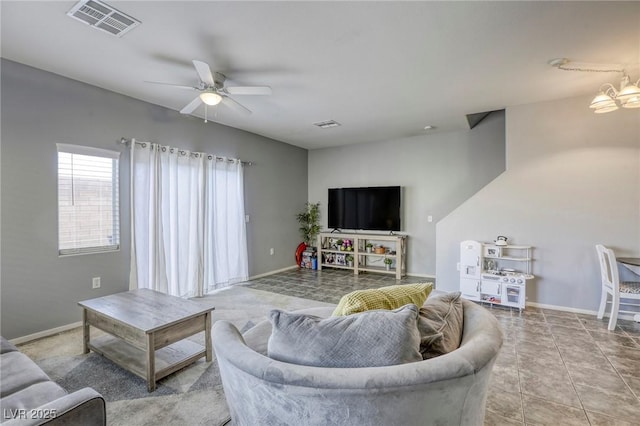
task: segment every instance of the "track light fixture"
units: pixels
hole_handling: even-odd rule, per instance
[[[572,62],[565,58],[549,60],[549,64],[559,69],[567,71],[598,72],[617,72],[623,74],[620,84],[619,90],[610,83],[606,83],[601,86],[599,92],[591,102],[589,106],[594,112],[598,114],[611,112],[617,110],[620,106],[624,108],[640,108],[640,78],[634,84],[621,65],[617,64],[589,64]]]

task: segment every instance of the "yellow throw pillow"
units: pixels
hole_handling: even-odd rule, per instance
[[[338,305],[334,311],[332,316],[343,316],[365,311],[379,309],[393,310],[401,307],[407,304],[414,304],[419,308],[422,306],[433,288],[433,283],[422,283],[398,285],[383,287],[376,289],[358,290],[350,293],[342,297]]]

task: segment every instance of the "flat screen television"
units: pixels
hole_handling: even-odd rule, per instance
[[[385,231],[401,231],[401,186],[389,186],[387,187],[334,188],[328,189],[328,227],[334,229],[372,230]]]

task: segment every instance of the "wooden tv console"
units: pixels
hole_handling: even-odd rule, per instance
[[[394,275],[397,280],[406,275],[406,265],[407,235],[399,235],[323,232],[318,235],[318,269],[320,270],[325,267],[353,270],[356,275],[362,272],[370,272]],[[342,245],[336,244],[339,240],[351,242],[351,251],[344,250]],[[367,252],[367,244],[379,247],[377,254],[373,249]],[[390,259],[391,263],[388,268],[384,259]],[[353,258],[351,264],[348,260],[349,255]],[[380,246],[384,247],[384,252],[380,252]]]

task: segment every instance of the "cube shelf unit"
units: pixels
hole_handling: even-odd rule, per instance
[[[318,238],[318,269],[320,270],[325,267],[353,270],[355,275],[361,272],[370,272],[394,275],[397,280],[406,275],[406,261],[407,235],[394,235],[321,232]],[[339,239],[352,241],[352,251],[340,250],[334,243]],[[366,247],[367,243],[386,246],[386,253],[367,252]],[[384,263],[385,258],[391,259],[392,263],[388,271]],[[350,253],[353,257],[353,262],[350,266],[345,259]]]

